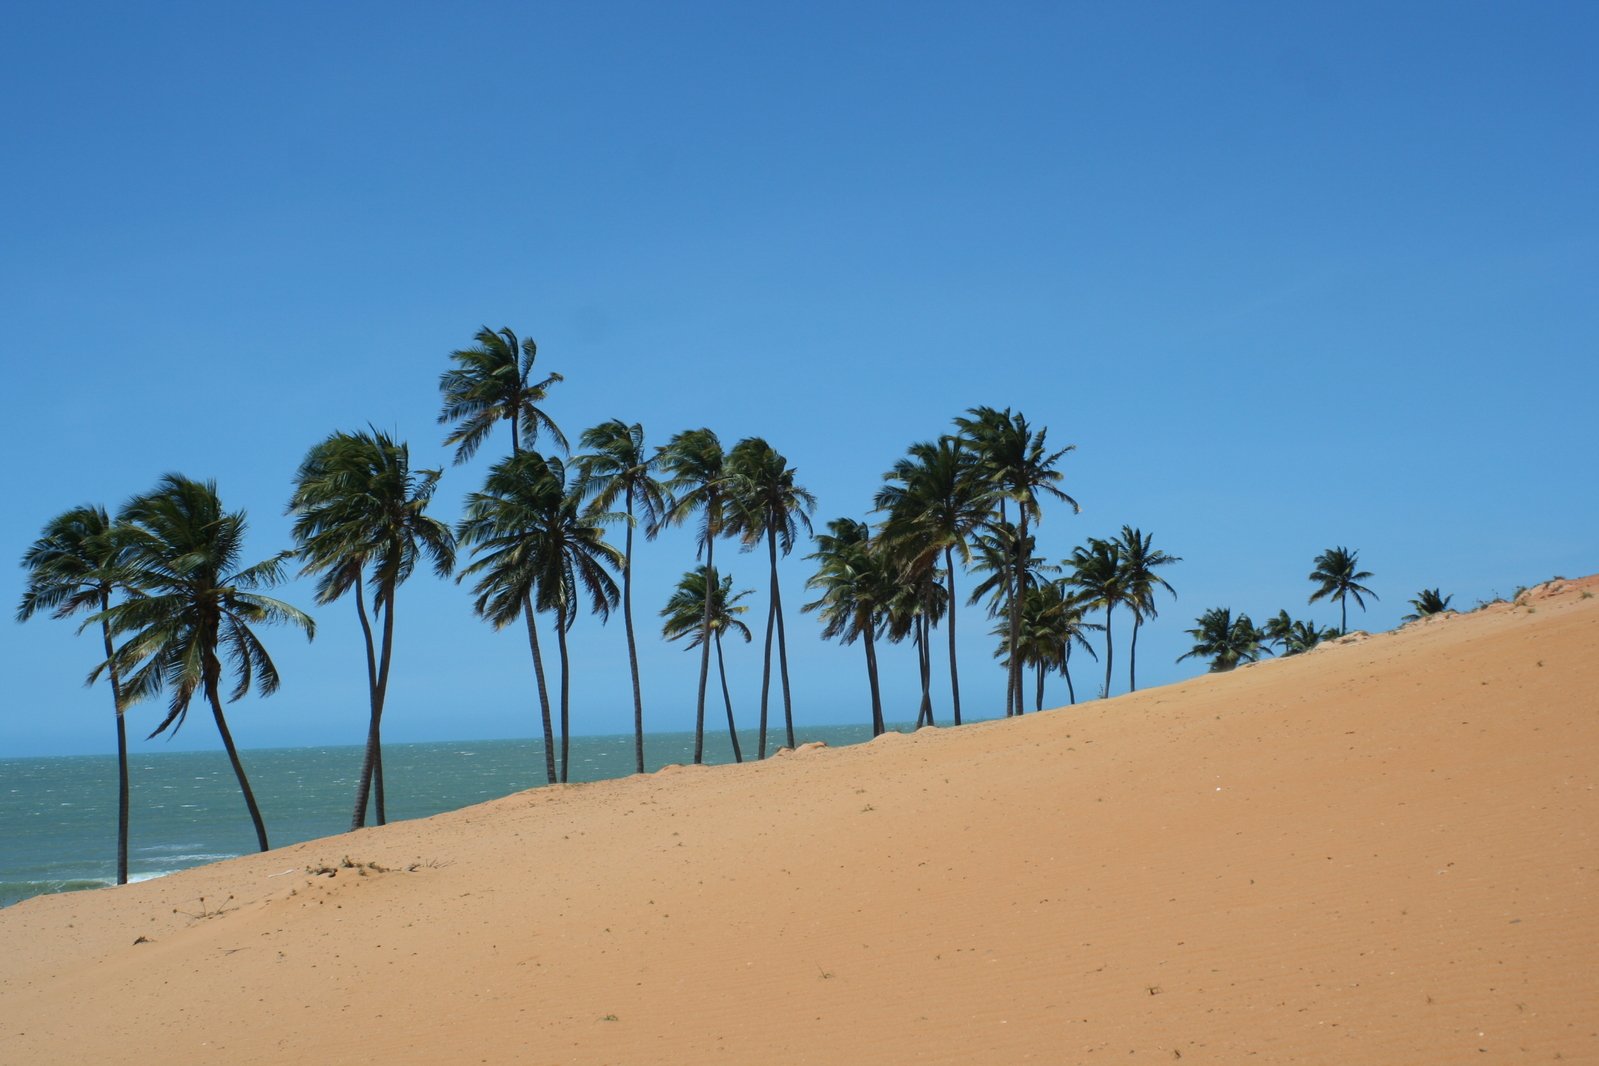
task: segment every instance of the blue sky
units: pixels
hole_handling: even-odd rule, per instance
[[[642,422],[653,444],[691,426],[768,438],[821,500],[817,520],[866,514],[882,474],[913,440],[934,438],[970,405],[1015,406],[1075,450],[1062,465],[1083,514],[1047,510],[1039,544],[1053,558],[1131,522],[1184,561],[1167,572],[1178,593],[1139,639],[1142,685],[1195,675],[1183,630],[1208,606],[1336,621],[1336,607],[1306,605],[1313,556],[1333,544],[1357,548],[1381,599],[1351,625],[1390,628],[1419,588],[1440,586],[1464,606],[1550,576],[1599,570],[1595,491],[1599,249],[1599,84],[1591,75],[1599,18],[1592,4],[1226,4],[868,5],[628,4],[140,6],[13,5],[0,36],[0,331],[10,472],[0,534],[6,601],[21,596],[20,556],[53,514],[84,501],[116,506],[170,470],[215,480],[228,507],[248,510],[257,558],[287,547],[289,478],[308,447],[331,431],[374,424],[411,441],[415,465],[449,465],[438,425],[437,375],[482,324],[537,338],[542,367],[565,374],[548,410],[570,434],[610,417]],[[474,619],[465,589],[421,575],[401,590],[388,740],[529,736],[537,720],[524,638]],[[96,642],[46,618],[4,630],[0,756],[113,750],[108,693],[81,687]],[[229,710],[244,747],[359,742],[367,710],[353,607],[318,608],[318,640],[270,632],[285,687]],[[803,602],[806,546],[783,569],[800,721],[867,721],[862,651],[823,644]],[[581,618],[574,635],[574,732],[630,729],[630,693],[621,625]],[[691,727],[698,657],[648,636],[641,653],[651,727]],[[648,622],[694,556],[689,537],[671,533],[639,550],[638,615]],[[963,613],[962,694],[968,712],[994,713],[1003,689],[975,610]],[[882,655],[891,719],[915,716],[915,660],[908,646]],[[740,719],[754,723],[760,644],[729,649]],[[446,471],[435,509],[452,521],[492,457]],[[147,749],[216,746],[204,715]],[[763,559],[719,550],[741,587],[762,587]],[[147,705],[130,712],[140,737],[160,719]],[[309,609],[310,584],[296,581],[281,595]],[[1085,663],[1078,692],[1098,691]]]

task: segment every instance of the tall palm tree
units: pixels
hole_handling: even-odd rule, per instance
[[[167,716],[149,736],[180,729],[196,691],[206,699],[245,800],[262,852],[269,848],[265,826],[223,713],[220,689],[225,668],[236,676],[228,701],[238,701],[255,683],[262,696],[271,696],[281,684],[276,667],[252,627],[272,622],[296,626],[313,638],[315,621],[294,606],[255,591],[284,581],[291,551],[242,569],[239,564],[246,528],[245,513],[224,511],[214,484],[168,473],[150,493],[129,500],[117,520],[128,527],[127,562],[132,575],[128,583],[140,591],[104,612],[114,634],[127,638],[107,663],[132,671],[123,675],[123,704],[171,689]]]
[[[1357,571],[1358,553],[1339,546],[1325,551],[1314,559],[1315,569],[1307,578],[1318,586],[1307,602],[1313,603],[1325,596],[1340,604],[1341,612],[1340,634],[1347,634],[1347,599],[1352,596],[1363,611],[1365,606],[1362,594],[1378,599],[1376,593],[1358,583],[1373,576],[1370,571]]]
[[[565,467],[558,459],[527,450],[492,467],[483,491],[468,496],[466,514],[456,528],[461,543],[472,546],[476,559],[459,573],[458,580],[475,577],[475,610],[499,629],[524,614],[538,667],[534,611],[549,612],[554,617],[561,667],[560,718],[561,728],[560,782],[569,779],[569,660],[566,635],[575,620],[580,600],[587,597],[591,610],[605,619],[620,597],[607,569],[622,566],[622,554],[603,540],[602,524],[613,516],[582,513],[580,497],[568,488]],[[541,677],[540,686],[547,774],[551,783],[557,780],[550,706]]]
[[[1415,621],[1423,617],[1448,611],[1452,595],[1444,596],[1438,588],[1421,590],[1409,602],[1413,609],[1413,613],[1403,616],[1402,621],[1406,622]]]
[[[1178,662],[1191,657],[1210,658],[1212,672],[1225,672],[1233,669],[1242,662],[1255,662],[1262,654],[1271,654],[1265,634],[1254,626],[1246,613],[1233,618],[1230,608],[1212,608],[1196,619],[1196,627],[1185,631],[1196,640],[1193,648],[1177,658]]]
[[[631,602],[633,544],[635,527],[641,517],[647,537],[654,537],[667,508],[664,486],[653,477],[661,462],[660,453],[647,453],[642,426],[613,419],[582,432],[579,445],[587,451],[577,459],[578,494],[589,499],[589,513],[615,512],[620,501],[626,518],[622,602],[634,701],[636,771],[643,774],[645,766],[642,698]]]
[[[663,636],[670,641],[689,637],[687,648],[691,649],[703,643],[706,630],[704,619],[708,614],[711,620],[709,629],[714,643],[732,750],[736,762],[743,762],[726,675],[722,644],[722,633],[730,631],[741,636],[748,644],[752,639],[749,627],[737,617],[749,609],[738,602],[754,591],[749,589],[732,592],[733,576],[719,577],[716,571],[707,566],[685,573],[661,614],[663,620]]]
[[[977,470],[978,456],[966,440],[947,435],[934,442],[916,442],[885,476],[886,485],[876,494],[875,508],[888,514],[883,533],[889,541],[915,546],[908,552],[911,569],[925,567],[942,552],[947,585],[946,600],[949,606],[947,633],[953,719],[956,726],[962,723],[956,643],[956,618],[955,557],[958,553],[963,564],[971,563],[970,539],[987,519],[993,504],[993,491]],[[903,548],[896,554],[907,555]]]
[[[775,624],[788,747],[795,746],[784,624],[777,570],[778,551],[785,557],[791,552],[801,526],[808,535],[812,532],[810,517],[816,506],[815,495],[795,482],[796,469],[763,439],[754,437],[741,440],[728,452],[727,465],[732,477],[735,496],[728,533],[740,536],[744,550],[752,550],[764,537],[768,548],[770,572],[770,601],[763,663],[758,758],[765,758],[771,667],[772,636]]]
[[[507,327],[495,332],[484,325],[475,336],[477,344],[451,353],[455,366],[440,375],[439,386],[444,404],[437,423],[453,426],[443,443],[456,446],[455,463],[462,464],[473,456],[499,420],[510,423],[513,453],[536,446],[540,429],[547,431],[564,452],[568,443],[559,428],[540,407],[552,385],[564,379],[558,372],[534,381],[533,370],[538,348],[532,338],[520,339]]]
[[[946,587],[940,583],[940,575],[932,557],[924,557],[920,566],[909,555],[907,542],[897,542],[880,535],[873,545],[881,571],[890,581],[884,602],[884,633],[893,644],[911,639],[917,653],[921,697],[915,726],[936,725],[931,696],[931,628],[943,618],[948,608]]]
[[[974,605],[987,597],[989,617],[1004,619],[995,634],[1000,637],[1000,652],[996,655],[1010,672],[1013,665],[1007,653],[1011,643],[1010,597],[1015,589],[1023,604],[1024,628],[1028,593],[1053,583],[1051,576],[1061,569],[1035,553],[1036,539],[1031,533],[1020,546],[1015,547],[1020,529],[1008,523],[992,522],[974,536],[974,572],[988,574],[973,587],[968,603]],[[1019,693],[1013,693],[1014,698],[1007,702],[1007,715],[1020,714],[1026,709]],[[1019,668],[1030,664],[1024,659]]]
[[[817,551],[805,558],[817,561],[819,570],[807,581],[807,587],[819,591],[819,598],[802,606],[802,612],[816,612],[823,625],[823,639],[839,638],[846,646],[863,637],[870,690],[873,734],[878,735],[885,731],[874,638],[883,629],[885,606],[892,592],[893,576],[886,571],[881,553],[875,551],[870,529],[865,523],[844,517],[827,523],[828,533],[817,536]]]
[[[695,515],[700,517],[698,547],[704,554],[705,566],[713,569],[715,540],[726,533],[734,487],[724,451],[716,434],[707,427],[676,434],[661,451],[662,469],[670,476],[666,484],[670,499],[664,518],[665,524],[678,525]],[[703,620],[702,656],[697,698],[695,764],[703,762],[704,709],[709,667],[711,620],[707,598],[707,612]]]
[[[1076,547],[1067,562],[1066,582],[1078,591],[1080,602],[1087,608],[1105,608],[1104,628],[1107,650],[1103,697],[1110,697],[1113,660],[1112,613],[1115,607],[1127,602],[1126,572],[1122,564],[1122,550],[1119,542],[1090,537],[1087,545]]]
[[[1129,651],[1129,691],[1136,691],[1136,646],[1139,630],[1144,619],[1157,617],[1155,593],[1163,588],[1176,599],[1175,589],[1156,572],[1156,568],[1180,562],[1180,558],[1152,548],[1152,534],[1145,534],[1139,529],[1124,525],[1118,538],[1127,604],[1133,615],[1134,624]]]
[[[317,574],[316,603],[328,605],[352,590],[365,643],[370,723],[350,829],[366,825],[369,795],[375,800],[375,824],[387,823],[380,730],[392,660],[395,592],[425,557],[440,577],[448,576],[455,562],[455,539],[448,525],[426,514],[442,471],[411,469],[408,445],[377,429],[356,433],[336,432],[312,447],[298,469],[289,506],[303,574]],[[382,637],[375,643],[362,585],[371,585],[374,613],[381,618]]]
[[[40,536],[23,555],[22,564],[27,571],[27,584],[15,617],[24,622],[42,610],[61,620],[80,614],[98,617],[113,700],[117,742],[118,790],[117,884],[127,884],[129,817],[129,778],[124,693],[114,652],[108,612],[113,595],[136,592],[126,560],[126,533],[110,519],[102,506],[85,505],[63,512],[45,525]],[[91,616],[78,627],[80,633],[96,619]]]
[[[1073,444],[1051,452],[1047,445],[1047,427],[1034,431],[1020,412],[998,420],[989,420],[986,434],[978,440],[982,462],[991,485],[1002,497],[1016,505],[1018,534],[1013,546],[1017,550],[1012,563],[1014,576],[1008,591],[1011,644],[1019,643],[1025,561],[1019,549],[1028,542],[1028,523],[1042,520],[1041,500],[1047,496],[1069,503],[1075,513],[1081,512],[1077,501],[1057,486],[1063,475],[1055,466],[1061,458],[1076,448]],[[1016,658],[1011,664],[1009,704],[1020,710],[1022,706],[1022,662]]]

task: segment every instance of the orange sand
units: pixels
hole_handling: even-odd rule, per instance
[[[731,768],[679,768],[621,781],[537,790],[455,813],[290,847],[116,889],[30,900],[0,913],[0,1063],[854,1063],[1171,1062],[1441,1063],[1599,1060],[1599,601],[1599,578],[1534,589],[1521,601],[1098,704]],[[310,874],[346,860],[389,868]]]

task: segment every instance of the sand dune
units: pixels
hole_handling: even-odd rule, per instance
[[[0,1062],[879,1063],[1273,1062],[1408,1063],[1599,1060],[1599,578],[1543,586],[1520,601],[1106,702],[724,769],[678,768],[622,781],[535,790],[464,811],[281,849],[118,889],[31,900],[0,913]]]

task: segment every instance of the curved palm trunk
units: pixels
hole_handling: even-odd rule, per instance
[[[645,773],[644,737],[641,690],[631,605],[631,564],[633,548],[633,491],[630,484],[626,496],[626,506],[628,519],[623,577],[623,610],[633,690],[635,735],[636,772]]]
[[[878,673],[878,668],[873,635],[869,629],[865,634],[865,649],[872,705],[872,725],[874,737],[885,732]]]
[[[707,532],[706,543],[706,585],[705,608],[701,634],[702,656],[697,699],[694,764],[699,765],[703,762],[705,700],[709,669],[712,632],[712,602],[715,578],[713,564],[714,538]]]
[[[530,597],[524,597],[523,605],[541,709],[547,781],[551,784],[557,783],[557,773],[554,753],[555,749],[550,706],[540,648],[536,633],[535,620]]]
[[[1112,635],[1111,628],[1112,604],[1106,603],[1106,620],[1105,631],[1107,652],[1106,659],[1106,671],[1104,691],[1102,698],[1109,698],[1111,691],[1113,656]]]
[[[566,635],[567,628],[558,614],[556,621],[556,632],[558,644],[561,673],[560,684],[560,728],[561,732],[560,783],[568,783],[569,757],[569,659]]]
[[[948,619],[948,639],[952,702],[953,723],[957,726],[962,725],[956,649],[956,596],[952,550],[950,546],[945,547],[945,558],[949,602]]]
[[[1068,687],[1069,701],[1071,705],[1075,705],[1075,693],[1069,669],[1069,661],[1071,653],[1071,644],[1069,638],[1065,646],[1062,670]]]
[[[1021,610],[1026,588],[1025,565],[1023,555],[1027,537],[1027,510],[1019,505],[1018,533],[1015,546],[1015,576],[1010,615],[1010,647],[1012,651],[1010,669],[1010,682],[1012,689],[1012,700],[1017,714],[1021,714],[1024,708],[1023,691],[1023,665],[1021,656],[1015,652],[1020,643]]]
[[[720,630],[715,635],[717,662],[722,692],[724,697],[730,739],[735,762],[742,763],[742,758],[726,676]]]
[[[1136,646],[1139,630],[1141,626],[1141,615],[1135,613],[1129,652],[1129,692],[1136,692]]]
[[[223,713],[217,690],[217,679],[220,673],[219,665],[214,661],[207,663],[204,687],[220,736],[244,797],[258,840],[261,852],[269,850],[268,838],[262,817]]]
[[[924,724],[931,726],[935,724],[930,692],[931,684],[930,620],[923,614],[916,619],[916,639],[921,685],[921,699],[918,718],[918,729]]]
[[[1036,678],[1036,690],[1035,711],[1041,712],[1043,708],[1045,678],[1043,664],[1035,664]]]
[[[771,658],[775,628],[775,617],[776,605],[775,600],[770,600],[764,645],[758,733],[758,759],[764,760],[767,742],[769,694]]]
[[[384,592],[384,622],[381,652],[374,658],[371,629],[361,589],[357,583],[356,592],[357,609],[366,641],[369,676],[369,727],[351,826],[352,831],[366,825],[369,793],[374,795],[376,807],[375,820],[378,825],[386,824],[386,809],[382,778],[380,724],[385,703],[392,649],[394,588],[391,584]]]
[[[1347,635],[1347,599],[1341,595],[1339,598],[1341,609],[1341,615],[1340,636]]]
[[[372,741],[371,715],[377,707],[377,660],[370,620],[364,603],[364,581],[359,574],[354,584],[356,608],[364,639],[369,692],[369,729],[350,829],[362,828],[365,824],[371,777],[374,769],[374,747]]]
[[[783,698],[787,744],[792,750],[796,745],[793,722],[790,683],[786,655],[786,639],[781,601],[780,585],[778,581],[776,567],[776,544],[769,529],[769,542],[771,546],[772,596],[777,632],[779,663],[779,672]]]
[[[117,865],[117,884],[127,884],[127,867],[129,824],[129,779],[126,728],[122,705],[120,678],[114,655],[109,622],[102,619],[102,633],[115,709],[117,738],[118,776],[118,832],[116,861]],[[110,604],[109,590],[101,590],[101,612],[109,610]]]

